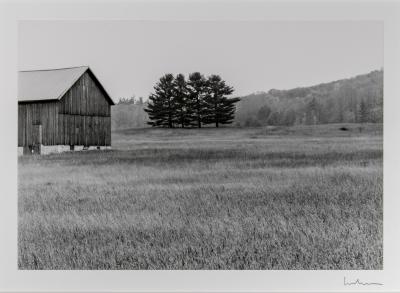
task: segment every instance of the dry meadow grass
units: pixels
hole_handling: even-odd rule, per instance
[[[113,151],[90,151],[19,158],[19,231],[18,264],[20,269],[346,269],[383,269],[383,222],[382,125],[365,125],[362,131],[355,125],[348,131],[339,131],[339,124],[312,127],[235,129],[143,129],[122,131],[113,134]]]

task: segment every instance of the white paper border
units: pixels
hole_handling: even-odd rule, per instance
[[[325,3],[289,2],[227,2],[208,2],[204,1],[170,2],[166,1],[158,2],[94,2],[61,1],[49,2],[29,1],[31,2],[0,3],[0,81],[0,122],[0,126],[2,137],[0,145],[1,166],[0,217],[0,291],[60,291],[123,292],[129,291],[152,292],[160,291],[177,292],[202,292],[206,291],[219,292],[237,292],[294,291],[298,292],[345,291],[400,291],[400,284],[397,280],[400,275],[400,259],[398,251],[400,247],[399,220],[400,197],[398,184],[400,171],[399,151],[400,101],[400,7],[398,3],[377,1],[366,3],[360,1],[352,2]],[[26,19],[81,20],[95,19],[114,20],[124,19],[151,20],[329,20],[369,20],[384,21],[384,192],[384,269],[380,271],[117,271],[17,271],[17,122],[17,21]],[[384,286],[343,286],[343,276],[349,279],[384,283]]]

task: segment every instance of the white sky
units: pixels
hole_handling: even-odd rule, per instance
[[[367,21],[313,22],[241,21],[117,21],[23,21],[19,23],[19,70],[42,69],[89,65],[109,93],[115,101],[122,97],[129,97],[133,94],[147,98],[158,78],[165,73],[187,73],[199,71],[205,74],[218,74],[236,89],[234,95],[245,95],[257,91],[267,91],[272,88],[285,89],[301,86],[307,86],[362,74],[383,67],[383,22]]]

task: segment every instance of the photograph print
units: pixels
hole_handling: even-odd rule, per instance
[[[383,270],[383,21],[145,21],[123,20],[25,20],[18,23],[18,177],[18,270]]]

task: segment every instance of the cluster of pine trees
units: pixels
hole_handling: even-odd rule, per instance
[[[199,72],[190,73],[187,81],[183,74],[178,74],[176,77],[172,74],[166,74],[162,76],[154,87],[154,92],[150,95],[148,104],[145,110],[148,114],[150,120],[148,124],[155,127],[167,127],[171,128],[178,127],[199,127],[212,124],[218,127],[222,124],[229,124],[233,122],[235,113],[235,104],[241,99],[237,98],[228,98],[234,91],[233,87],[227,85],[225,81],[218,75],[212,75],[206,78]]]

